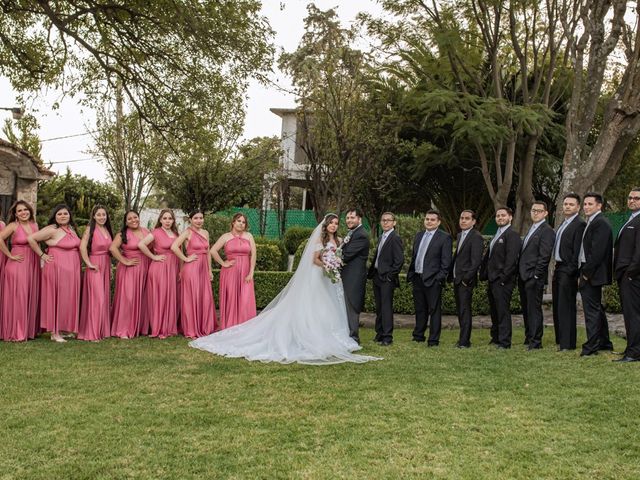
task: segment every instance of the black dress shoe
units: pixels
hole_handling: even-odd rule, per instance
[[[590,352],[588,352],[582,351],[580,354],[581,357],[594,356],[598,354],[598,351]]]
[[[632,362],[636,362],[640,361],[640,359],[636,358],[628,357],[629,356],[625,356],[623,357],[618,359],[612,360],[613,362],[626,363]]]
[[[426,346],[429,347],[437,347],[440,345],[437,343],[430,343]]]
[[[423,343],[427,340],[425,339],[421,339],[414,337],[412,339],[413,342],[422,343]]]
[[[530,343],[527,349],[529,351],[535,350],[542,349],[542,346],[535,346],[531,344]]]
[[[557,350],[559,352],[567,352],[571,350],[572,350],[574,349],[564,348],[558,347]]]
[[[392,340],[382,340],[379,344],[381,345],[379,346],[387,347],[393,344]]]
[[[470,347],[470,345],[464,345],[456,344],[456,348],[461,349],[469,349]]]
[[[613,351],[613,345],[609,345],[611,346],[602,346],[597,349],[600,351]]]
[[[380,342],[384,339],[382,337],[376,334],[373,340],[375,342]]]

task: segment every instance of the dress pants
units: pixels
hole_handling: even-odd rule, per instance
[[[463,346],[470,346],[471,344],[470,339],[472,327],[472,306],[473,286],[465,286],[461,283],[457,284],[454,283],[454,293],[460,329],[458,345]]]
[[[373,281],[373,288],[376,310],[375,328],[376,334],[376,340],[381,341],[392,341],[393,337],[393,307],[394,283],[380,278],[376,271]]]
[[[512,331],[512,322],[510,308],[511,299],[515,285],[515,281],[511,280],[502,285],[499,281],[489,282],[488,291],[489,302],[492,322],[491,331],[491,342],[507,349],[511,347]]]
[[[640,359],[640,279],[637,278],[630,280],[626,276],[618,282],[627,339],[627,346],[625,352],[626,356],[636,359]]]
[[[413,339],[417,341],[425,341],[425,332],[429,324],[429,332],[428,345],[438,345],[441,331],[441,295],[442,287],[440,283],[436,281],[431,287],[426,287],[421,278],[413,278],[413,293],[416,321],[416,325],[413,334]]]
[[[609,338],[608,323],[604,309],[601,302],[602,294],[602,286],[593,286],[588,283],[585,283],[579,287],[584,311],[587,340],[582,346],[582,354],[589,355],[601,350],[612,350],[613,346]]]
[[[568,349],[572,350],[576,348],[576,336],[577,332],[576,325],[577,310],[576,306],[577,284],[578,280],[577,275],[573,275],[560,271],[556,269],[552,283],[553,311],[554,326],[556,341],[560,349]]]
[[[525,343],[531,348],[541,348],[542,344],[543,327],[542,301],[544,286],[544,280],[532,278],[525,281],[519,278],[518,283],[525,330]]]
[[[347,315],[348,324],[350,333],[350,337],[358,343],[360,343],[359,334],[359,314],[351,304],[345,295],[345,300]]]

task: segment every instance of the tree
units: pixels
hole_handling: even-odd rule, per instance
[[[379,120],[369,108],[367,86],[371,78],[366,56],[352,46],[357,38],[357,28],[343,28],[334,9],[323,11],[310,4],[305,22],[305,33],[297,50],[282,55],[279,62],[282,69],[291,75],[299,108],[300,138],[298,144],[306,156],[306,176],[311,185],[311,196],[316,217],[319,221],[331,206],[340,213],[353,199],[355,190],[373,171],[372,167],[378,160],[378,156],[387,137],[380,127]]]
[[[21,148],[31,154],[37,161],[42,162],[41,154],[42,150],[42,145],[37,132],[40,127],[36,118],[30,114],[24,114],[21,119],[14,121],[9,119],[5,120],[4,126],[2,131],[9,142]],[[17,132],[14,128],[14,122],[17,127]]]
[[[158,0],[151,2],[76,0],[57,2],[16,0],[3,3],[0,18],[0,74],[7,76],[15,89],[22,92],[37,91],[43,87],[55,87],[70,95],[82,93],[87,103],[96,107],[111,98],[117,86],[121,85],[125,99],[142,123],[146,123],[163,132],[189,132],[196,118],[223,119],[231,104],[240,109],[248,78],[261,75],[270,69],[273,48],[268,42],[273,33],[264,17],[259,14],[261,3],[256,0],[204,0],[195,2],[184,0]]]
[[[81,175],[72,175],[68,168],[64,175],[58,175],[49,180],[40,183],[38,190],[38,201],[37,210],[39,214],[38,221],[40,225],[46,224],[49,214],[56,205],[62,203],[67,204],[71,209],[77,222],[81,225],[89,223],[92,207],[98,204],[104,205],[112,216],[121,209],[120,198],[114,188],[107,184],[93,180]]]
[[[625,154],[636,138],[640,130],[640,57],[639,14],[637,8],[629,12],[630,5],[624,0],[584,0],[577,3],[576,30],[582,32],[569,43],[569,51],[576,70],[570,106],[566,121],[567,144],[563,160],[561,192],[575,192],[582,195],[589,190],[604,191],[615,177],[622,165]],[[621,45],[625,60],[620,74],[611,76],[611,65],[615,60],[616,48]],[[599,106],[607,92],[604,87],[612,77],[611,88],[613,93],[606,103],[601,121],[597,117]]]
[[[269,185],[267,179],[271,176],[278,175],[279,171],[279,161],[282,154],[281,142],[278,137],[256,137],[248,140],[238,147],[237,160],[240,164],[244,165],[244,169],[249,169],[253,175],[240,203],[253,208],[262,208],[263,204],[263,196]]]

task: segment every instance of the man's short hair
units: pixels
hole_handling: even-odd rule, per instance
[[[395,215],[391,212],[384,212],[383,214],[382,212],[381,218],[386,215],[391,217],[393,221],[396,221],[396,219]]]
[[[542,200],[535,200],[532,202],[532,206],[535,205],[539,205],[543,206],[545,211],[548,211],[548,206],[546,202]]]
[[[589,192],[584,195],[584,199],[586,199],[588,197],[593,197],[596,202],[597,203],[602,205],[604,202],[603,196],[601,194],[594,192]]]
[[[425,216],[426,218],[426,215],[436,215],[438,218],[439,221],[441,218],[440,212],[434,209],[431,209],[426,212]]]
[[[568,198],[572,198],[576,200],[579,205],[581,202],[581,197],[576,193],[571,192],[564,195],[563,200],[565,200]]]
[[[347,208],[346,213],[346,214],[354,212],[356,216],[362,218],[364,217],[363,211],[358,207],[355,207],[351,208]]]
[[[496,213],[501,210],[505,210],[508,214],[508,215],[513,216],[513,210],[509,207],[505,206],[501,206],[496,209]]]
[[[472,217],[473,220],[477,220],[477,216],[475,211],[470,209],[466,209],[462,211],[461,214],[464,213],[470,213]]]

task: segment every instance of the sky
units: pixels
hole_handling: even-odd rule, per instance
[[[91,137],[88,133],[95,126],[95,113],[89,109],[80,106],[75,98],[62,98],[60,91],[46,91],[23,106],[38,118],[41,127],[39,133],[43,143],[43,159],[46,164],[52,163],[51,170],[64,173],[67,167],[74,173],[81,174],[97,180],[105,180],[107,176],[103,166],[87,152],[91,145]],[[280,72],[274,63],[274,72],[271,76],[272,85],[263,85],[254,80],[249,86],[244,135],[245,139],[261,136],[280,135],[281,119],[268,110],[275,107],[284,108],[295,106],[295,97],[286,91],[291,89],[290,79]],[[282,50],[295,51],[304,31],[303,21],[306,14],[306,6],[311,2],[307,0],[263,0],[262,14],[267,17],[271,26],[275,32],[276,58]],[[374,0],[314,0],[315,5],[321,9],[336,8],[342,22],[347,25],[354,21],[357,14],[362,11],[377,15],[382,15],[382,7]],[[6,78],[0,76],[0,107],[17,107],[15,94]],[[0,110],[0,123],[11,116],[10,112]],[[58,101],[59,109],[51,108]]]

